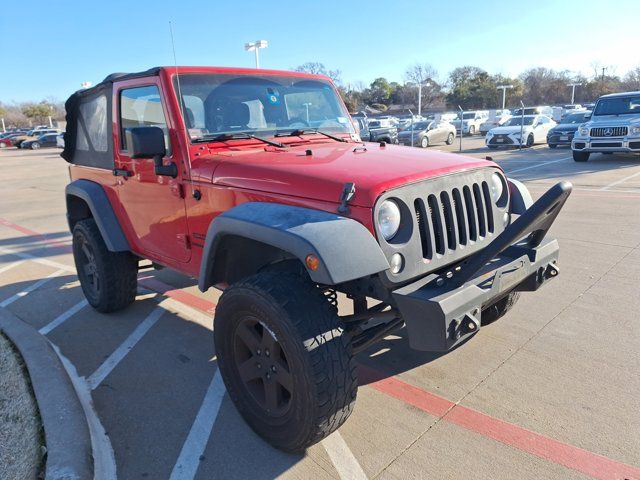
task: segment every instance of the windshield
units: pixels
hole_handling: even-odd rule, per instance
[[[600,99],[597,103],[594,111],[594,115],[610,115],[633,114],[640,115],[640,95],[634,96],[618,97],[612,98]]]
[[[429,122],[418,122],[408,126],[406,129],[408,131],[419,131],[427,129]]]
[[[572,114],[567,116],[563,119],[562,120],[561,124],[578,124],[585,123],[586,121],[585,117],[585,113],[580,113],[578,114]]]
[[[182,95],[185,120],[191,139],[196,140],[210,136],[244,133],[274,135],[279,132],[306,129],[319,129],[326,132],[339,133],[354,133],[349,116],[330,83],[319,80],[295,77],[263,75],[198,74],[179,75],[181,85],[175,85],[176,91],[180,91]]]
[[[503,125],[504,126],[515,126],[528,125],[532,125],[535,118],[536,117],[526,117],[525,115],[524,119],[524,123],[522,123],[522,117],[513,117],[506,121]]]

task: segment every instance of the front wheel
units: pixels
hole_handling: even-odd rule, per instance
[[[30,147],[31,147],[32,150],[36,150],[40,148],[40,144],[37,142],[33,142]]]
[[[452,145],[454,141],[455,136],[454,134],[450,132],[448,135],[446,142],[447,145]]]
[[[0,148],[6,148],[7,144],[4,142],[0,142]]]
[[[533,134],[531,134],[527,137],[526,146],[528,147],[532,147],[534,144],[534,138]]]
[[[352,412],[357,392],[357,380],[350,339],[340,328],[336,311],[317,287],[299,274],[265,271],[232,285],[225,290],[217,306],[215,316],[214,341],[220,370],[229,394],[239,412],[254,431],[275,447],[290,452],[300,451],[318,442],[341,426]]]
[[[548,144],[549,148],[553,149],[557,148],[557,144],[550,144],[552,143]]]
[[[427,148],[429,145],[429,141],[427,137],[425,136],[424,136],[421,141],[421,147],[423,148]]]
[[[591,153],[587,152],[573,151],[572,154],[574,161],[579,162],[587,162]]]
[[[468,135],[471,136],[475,135],[475,126],[471,125],[469,128]]]
[[[134,301],[137,291],[137,279],[138,263],[136,258],[130,252],[112,252],[108,250],[100,232],[94,220],[90,218],[77,222],[73,229],[72,249],[77,272],[83,292],[89,304],[98,311],[105,313],[116,311],[124,308]]]

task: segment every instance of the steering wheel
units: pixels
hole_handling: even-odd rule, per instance
[[[290,119],[289,118],[289,123],[287,127],[292,128],[307,128],[310,126],[309,125],[306,121],[299,117],[294,117]]]

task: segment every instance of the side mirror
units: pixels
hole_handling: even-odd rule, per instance
[[[177,167],[174,162],[169,165],[163,165],[162,160],[166,153],[164,137],[164,132],[158,127],[135,127],[126,130],[125,135],[128,154],[133,159],[138,159],[153,158],[154,162],[154,174],[161,176],[169,176],[175,178],[177,175]]]
[[[592,115],[592,113],[587,113],[589,114],[585,114],[584,119],[586,120],[590,120],[590,119]]]

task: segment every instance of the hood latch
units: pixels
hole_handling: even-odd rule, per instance
[[[347,182],[349,183],[345,183],[340,197],[340,201],[341,203],[337,210],[341,214],[345,214],[349,212],[348,204],[355,194],[356,190],[355,183],[351,182]]]

